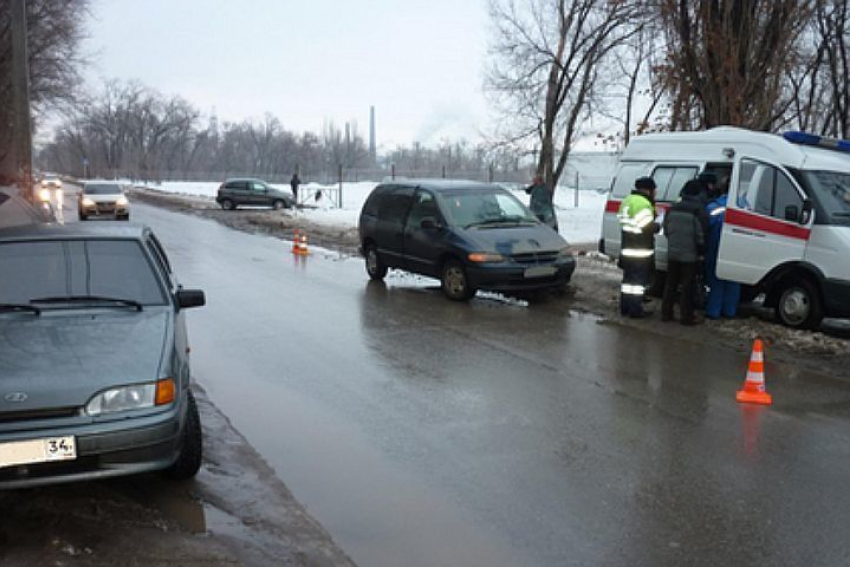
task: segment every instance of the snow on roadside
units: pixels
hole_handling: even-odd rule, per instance
[[[343,208],[338,207],[338,185],[323,185],[315,183],[306,183],[299,188],[299,201],[306,206],[298,212],[312,222],[329,226],[356,227],[363,204],[377,183],[373,182],[344,183],[342,188]],[[578,197],[579,205],[575,207],[575,191],[560,185],[555,196],[555,205],[561,235],[572,243],[589,243],[598,241],[607,196],[591,190],[580,191]],[[220,182],[169,182],[147,184],[148,188],[168,193],[213,199],[217,192]],[[507,187],[518,199],[527,204],[529,199],[521,187]],[[272,184],[276,188],[291,194],[289,184]]]

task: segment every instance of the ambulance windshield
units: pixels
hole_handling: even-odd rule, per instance
[[[809,184],[815,193],[818,200],[828,214],[830,224],[845,224],[850,225],[850,173],[844,173],[825,171],[806,171],[805,175]]]

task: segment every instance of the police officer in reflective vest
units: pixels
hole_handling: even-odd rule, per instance
[[[654,236],[660,228],[656,221],[654,200],[656,185],[651,177],[641,177],[635,181],[635,189],[622,203],[617,214],[621,227],[621,239],[620,266],[623,270],[620,301],[621,314],[634,318],[646,317],[642,303],[643,296],[650,279],[654,265]]]

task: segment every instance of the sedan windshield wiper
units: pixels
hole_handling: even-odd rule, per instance
[[[10,304],[0,303],[0,312],[7,311],[25,311],[34,313],[36,315],[40,315],[41,311],[38,307],[32,305],[20,304]]]
[[[39,298],[30,300],[31,303],[60,304],[64,303],[71,304],[111,303],[121,307],[130,307],[134,308],[138,311],[142,311],[143,305],[135,300],[89,295],[70,295],[68,296],[59,296]]]

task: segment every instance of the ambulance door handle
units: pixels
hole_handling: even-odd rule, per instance
[[[733,233],[740,234],[748,236],[760,237],[763,238],[766,236],[764,233],[757,232],[753,232],[741,229],[735,228],[733,228],[732,231]]]

